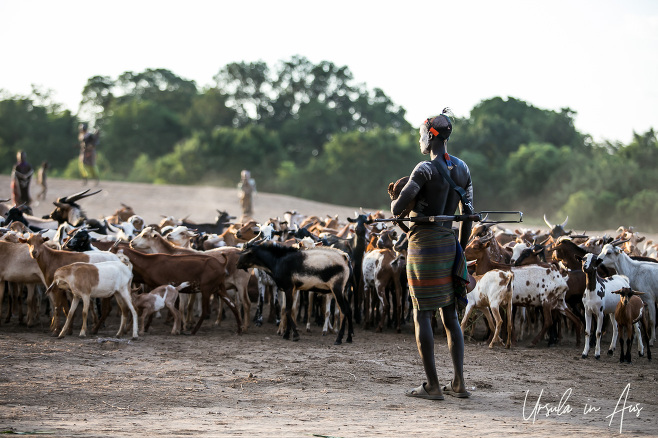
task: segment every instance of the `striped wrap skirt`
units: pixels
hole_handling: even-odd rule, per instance
[[[422,311],[427,310],[434,310],[453,304],[457,297],[458,304],[465,300],[466,292],[465,285],[469,282],[465,259],[461,248],[453,231],[435,224],[414,224],[410,231],[407,260],[407,277],[414,309]]]

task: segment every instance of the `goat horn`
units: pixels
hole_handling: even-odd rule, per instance
[[[547,242],[551,239],[550,235],[549,237],[545,239],[545,240],[538,244],[544,246],[545,246]]]
[[[491,240],[493,238],[493,234],[490,233],[480,237],[480,241],[482,242],[486,242]]]
[[[89,189],[82,191],[72,195],[65,197],[61,199],[61,202],[68,203],[73,203],[83,198],[85,198],[96,194],[100,192],[102,189],[96,190],[98,191],[91,193],[87,193],[92,189]]]
[[[544,221],[549,228],[552,229],[553,227],[547,219],[545,213],[543,217]]]
[[[630,241],[630,239],[625,239],[621,240],[616,240],[612,242],[611,241],[611,245],[616,246],[620,245],[626,242]]]
[[[565,227],[568,221],[568,215],[565,220],[561,225],[561,227]]]
[[[261,240],[264,240],[264,236],[262,236],[262,231],[260,231],[258,235],[257,235],[246,243],[245,246],[245,248],[252,246],[257,243]]]

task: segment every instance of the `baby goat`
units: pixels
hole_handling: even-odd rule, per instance
[[[647,319],[644,310],[645,304],[639,296],[645,293],[636,291],[626,287],[619,290],[612,292],[620,295],[620,300],[615,311],[615,318],[619,327],[620,357],[620,363],[625,361],[631,364],[631,348],[633,340],[633,326],[636,322],[640,322],[641,330],[641,334],[647,348],[647,358],[651,361],[651,354],[648,340]],[[624,353],[624,341],[625,337],[627,348],[626,353]]]
[[[154,314],[165,307],[170,311],[174,319],[173,327],[171,333],[173,335],[179,335],[181,330],[181,315],[175,305],[179,295],[179,291],[189,286],[190,282],[182,282],[179,286],[165,285],[159,286],[148,293],[138,294],[132,293],[132,301],[136,310],[140,316],[140,328],[139,335],[143,335],[148,329],[150,325]]]

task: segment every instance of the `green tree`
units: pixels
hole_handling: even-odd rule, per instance
[[[166,154],[172,151],[176,143],[185,138],[186,132],[178,116],[164,107],[152,101],[138,101],[134,100],[123,104],[118,104],[114,106],[111,116],[106,118],[102,133],[100,149],[106,155],[115,171],[123,175],[128,175],[135,159],[142,154],[146,154],[152,159]]]
[[[636,193],[631,197],[625,198],[619,201],[617,216],[619,224],[633,226],[639,229],[651,232],[658,232],[658,223],[655,221],[658,216],[658,190],[645,189]]]
[[[77,155],[76,126],[77,122],[73,115],[67,110],[60,110],[60,105],[52,102],[49,93],[42,93],[35,88],[29,97],[12,96],[0,101],[0,169],[5,173],[9,172],[15,162],[16,153],[19,149],[26,151],[28,159],[36,169],[42,161],[49,161],[55,171],[63,166],[72,155]]]
[[[116,82],[107,76],[97,76],[89,78],[82,91],[81,109],[95,115],[93,118],[98,119],[104,114],[109,112],[115,99],[113,90],[116,86]]]
[[[409,174],[421,157],[410,134],[400,134],[381,129],[375,129],[367,132],[355,131],[337,135],[324,146],[324,153],[309,163],[307,167],[296,171],[291,163],[284,163],[279,170],[280,188],[293,195],[307,197],[322,201],[346,205],[365,206],[373,206],[387,209],[390,202],[387,191],[389,183]]]
[[[189,131],[200,130],[204,132],[208,135],[215,129],[221,127],[232,127],[233,123],[237,116],[235,110],[227,107],[227,96],[220,90],[216,88],[210,88],[198,95],[193,99],[190,107],[184,117],[183,122]]]
[[[273,110],[271,103],[271,80],[269,76],[269,68],[264,61],[249,63],[242,62],[227,64],[214,78],[218,89],[222,90],[227,94],[229,106],[235,110],[237,114],[236,125],[243,126],[251,120],[260,121],[270,117]]]
[[[369,92],[364,85],[354,84],[353,76],[347,67],[340,67],[328,61],[323,61],[315,65],[304,57],[295,56],[288,61],[281,62],[273,71],[263,62],[229,64],[215,76],[218,88],[227,91],[228,105],[236,110],[239,125],[244,126],[250,120],[272,131],[280,131],[282,141],[296,165],[302,166],[323,152],[323,145],[330,140],[332,135],[357,130],[366,130],[380,128],[393,129],[402,132],[411,128],[404,118],[404,110],[392,102],[380,88]]]
[[[195,81],[183,79],[166,69],[148,69],[143,72],[137,73],[128,71],[120,75],[116,82],[123,92],[121,96],[117,98],[119,104],[133,100],[153,102],[174,114],[183,115],[188,111],[197,93]]]

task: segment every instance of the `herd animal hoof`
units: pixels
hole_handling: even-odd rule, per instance
[[[582,354],[582,358],[585,359],[588,357],[587,354]]]
[[[598,360],[600,360],[600,355],[595,355],[595,359]]]

